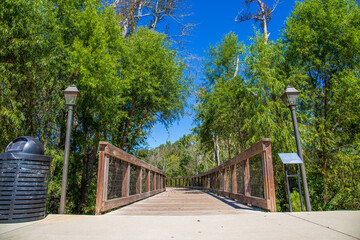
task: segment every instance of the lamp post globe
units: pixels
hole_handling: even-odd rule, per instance
[[[72,85],[70,86],[64,90],[63,91],[66,103],[66,105],[70,105],[75,106],[77,102],[77,101],[81,96],[80,92],[78,90],[75,85]]]
[[[72,123],[73,109],[81,95],[75,85],[71,85],[71,86],[67,88],[63,91],[66,103],[68,107],[68,116],[66,132],[65,144],[64,157],[63,171],[62,180],[61,196],[60,201],[60,206],[59,213],[64,215],[65,211],[66,194],[67,180],[68,167],[69,159],[70,141],[71,129]]]
[[[288,107],[293,106],[297,106],[298,104],[298,102],[300,91],[299,91],[293,87],[289,86],[288,85],[285,91],[281,97],[281,98],[286,106]]]
[[[297,149],[297,153],[303,162],[304,163],[300,164],[302,180],[303,182],[304,194],[306,210],[311,212],[311,207],[309,194],[307,181],[305,168],[301,145],[299,132],[296,114],[296,107],[298,104],[298,102],[300,91],[299,91],[293,87],[289,86],[287,86],[287,87],[281,98],[286,106],[291,110],[291,114],[293,123],[294,132],[296,143]]]

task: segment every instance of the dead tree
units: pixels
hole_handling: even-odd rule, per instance
[[[266,0],[245,0],[244,3],[246,10],[246,11],[242,10],[235,18],[235,22],[242,22],[250,20],[255,20],[257,23],[259,20],[261,28],[265,37],[265,42],[267,42],[269,38],[270,33],[268,33],[267,29],[268,23],[271,19],[272,18],[272,14],[276,8],[278,4],[278,0],[275,1],[273,6],[271,9],[266,2]],[[251,12],[250,9],[251,4],[255,2],[257,2],[258,6],[258,11],[254,13]]]
[[[121,21],[120,23],[123,29],[123,36],[125,37],[131,35],[136,29],[138,25],[144,26],[150,29],[158,30],[159,23],[163,21],[162,31],[170,37],[180,37],[188,35],[190,30],[193,28],[193,24],[184,22],[184,18],[190,15],[186,13],[189,7],[185,4],[183,0],[115,0],[114,5],[117,13],[120,17]],[[168,32],[170,23],[178,25],[178,29],[180,33],[173,35]]]

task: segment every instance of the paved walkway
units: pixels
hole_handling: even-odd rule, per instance
[[[250,211],[249,208],[230,200],[202,193],[198,191],[191,191],[185,190],[181,193],[172,190],[132,205],[105,215],[99,216],[57,215],[49,215],[44,220],[26,223],[10,224],[0,224],[0,239],[29,240],[27,239],[44,240],[59,239],[64,240],[83,239],[87,240],[104,239],[108,240],[117,239],[139,239],[143,240],[150,239],[227,239],[272,239],[276,240],[287,239],[360,239],[360,211],[309,212],[291,213],[270,213],[259,211]],[[179,196],[184,193],[189,199],[181,205],[177,205],[183,201]],[[171,200],[172,205],[161,200],[166,194]],[[160,208],[154,206],[156,202],[164,205]],[[151,210],[145,210],[147,205]],[[226,205],[219,205],[218,201]],[[195,209],[195,205],[202,206]]]

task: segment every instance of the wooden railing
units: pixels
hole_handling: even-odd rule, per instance
[[[165,191],[165,184],[166,178],[165,173],[153,166],[141,160],[106,142],[100,142],[100,147],[98,169],[96,205],[95,214],[98,215],[108,211],[128,204],[151,196],[159,193]]]
[[[171,178],[167,179],[167,186],[180,187],[193,187],[200,188],[211,191],[215,193],[241,202],[247,204],[267,210],[271,212],[276,212],[275,188],[274,183],[273,169],[271,149],[271,139],[263,139],[248,149],[226,162],[211,170],[201,174],[189,177]]]

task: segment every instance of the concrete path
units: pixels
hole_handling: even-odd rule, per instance
[[[244,239],[248,240],[253,239],[336,239],[360,239],[360,211],[338,211],[330,212],[270,213],[259,211],[251,211],[242,205],[238,205],[230,200],[209,195],[197,194],[189,194],[190,201],[184,202],[184,206],[178,210],[170,205],[163,207],[164,212],[152,205],[156,202],[160,203],[161,195],[154,196],[145,202],[152,210],[144,211],[145,206],[134,204],[116,212],[125,215],[116,215],[115,212],[100,216],[56,215],[49,215],[43,220],[33,222],[13,224],[0,224],[0,239],[33,240],[45,240],[57,239],[61,240],[86,239],[104,239],[108,240],[117,239],[138,239],[142,240],[151,239],[207,239]],[[167,192],[173,203],[181,201],[174,192]],[[198,199],[200,195],[204,198],[204,204]],[[226,206],[218,205],[217,200],[225,204]],[[201,206],[200,210],[193,207],[197,204]],[[204,210],[213,213],[204,215]],[[177,215],[176,211],[185,212]]]

